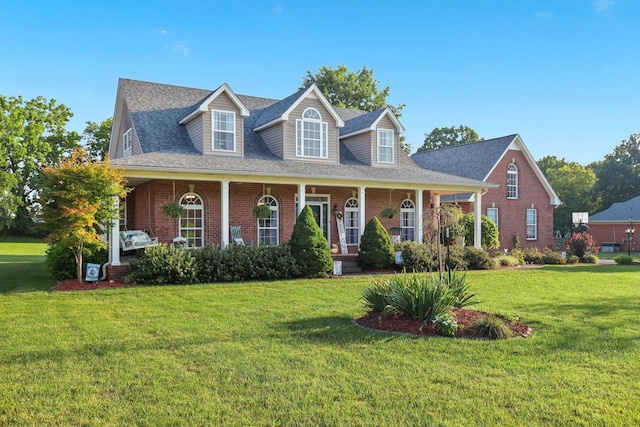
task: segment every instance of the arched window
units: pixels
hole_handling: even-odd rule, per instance
[[[302,115],[302,119],[296,120],[296,155],[302,157],[327,158],[327,137],[328,127],[327,122],[322,121],[320,113],[315,108],[307,108]]]
[[[408,240],[413,241],[415,238],[415,205],[413,201],[409,199],[405,199],[401,204],[400,214],[401,224],[400,222],[401,232],[401,240]]]
[[[279,228],[278,213],[278,205],[277,201],[273,196],[265,195],[259,199],[258,204],[268,205],[271,211],[271,216],[266,218],[258,218],[258,245],[278,245]]]
[[[517,166],[513,163],[508,165],[507,176],[507,199],[518,199],[518,170]]]
[[[355,245],[359,244],[359,213],[358,200],[355,198],[351,198],[346,201],[345,206],[345,216],[344,220],[345,220],[346,243],[350,245]]]
[[[187,246],[190,247],[200,248],[204,246],[204,205],[202,199],[197,193],[189,192],[182,196],[179,203],[183,209],[183,213],[179,219],[179,235],[187,240]]]

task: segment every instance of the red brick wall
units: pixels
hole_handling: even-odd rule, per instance
[[[627,223],[619,223],[617,224],[589,224],[588,233],[593,236],[597,246],[601,246],[603,242],[620,243],[620,252],[627,252],[629,248],[627,241],[627,237],[624,230],[630,225]],[[636,230],[633,236],[631,248],[632,252],[636,251],[636,247],[640,249],[640,245],[637,245],[634,240],[640,239],[640,225],[633,225]]]

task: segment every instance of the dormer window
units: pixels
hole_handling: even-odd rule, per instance
[[[507,199],[518,199],[518,170],[517,166],[513,163],[508,165],[507,176]]]
[[[212,149],[220,151],[235,151],[235,113],[227,111],[214,111],[212,113],[212,118],[213,138]]]
[[[394,164],[394,134],[393,130],[385,129],[378,129],[377,134],[377,159],[378,163],[383,163]]]
[[[296,120],[296,156],[301,157],[327,158],[327,132],[327,122],[322,121],[320,113],[315,108],[308,108],[303,112],[302,119]]]
[[[123,157],[128,157],[132,155],[132,131],[130,127],[123,135]]]

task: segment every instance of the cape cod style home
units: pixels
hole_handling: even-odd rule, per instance
[[[427,170],[444,172],[489,183],[498,183],[499,187],[488,188],[486,194],[482,194],[483,214],[489,217],[498,226],[501,248],[513,249],[516,235],[522,247],[554,248],[553,233],[553,219],[554,209],[562,203],[543,174],[519,135],[514,134],[503,137],[435,150],[415,153],[411,157],[415,162]],[[458,204],[466,212],[472,212],[476,207],[476,193],[468,192],[441,198],[443,203]]]
[[[498,186],[482,180],[420,167],[401,149],[400,138],[405,129],[388,107],[372,112],[333,107],[314,84],[280,100],[236,94],[226,83],[212,90],[191,88],[126,79],[119,79],[109,153],[112,165],[123,169],[132,190],[124,202],[120,224],[114,224],[110,238],[110,264],[120,266],[120,230],[144,230],[161,243],[171,243],[178,237],[185,240],[187,247],[225,246],[232,242],[231,231],[241,229],[243,242],[258,245],[286,243],[290,238],[297,215],[309,204],[329,244],[339,244],[340,253],[357,254],[359,241],[366,223],[386,206],[392,205],[399,211],[395,217],[382,221],[385,227],[403,239],[423,241],[424,209],[438,204],[444,194],[473,193],[479,217],[482,195]],[[165,215],[163,207],[174,202],[185,208],[178,219]],[[271,214],[264,219],[253,216],[256,205],[268,205]],[[480,245],[480,226],[476,220],[476,245]]]

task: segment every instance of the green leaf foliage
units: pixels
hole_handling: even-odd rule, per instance
[[[148,285],[191,284],[197,282],[197,276],[198,268],[196,264],[196,257],[189,251],[177,248],[172,245],[158,245],[158,246],[146,248],[143,257],[132,259],[129,264],[129,268],[126,280],[129,283],[143,284]]]
[[[499,232],[497,227],[493,221],[483,214],[481,217],[481,246],[484,248],[500,248]],[[462,227],[466,242],[470,243],[474,242],[474,213],[466,213],[460,220],[460,226]]]
[[[362,236],[358,254],[358,264],[363,270],[384,269],[391,267],[395,261],[395,250],[390,237],[388,233],[377,217],[373,217],[366,225]]]
[[[482,140],[484,139],[479,136],[476,131],[467,126],[461,125],[457,127],[452,126],[450,127],[434,128],[430,133],[426,134],[423,145],[417,149],[417,152],[432,150],[461,145]]]
[[[300,269],[300,274],[304,277],[324,277],[332,270],[333,266],[329,245],[316,221],[312,210],[307,204],[298,217],[289,244],[292,253]]]

